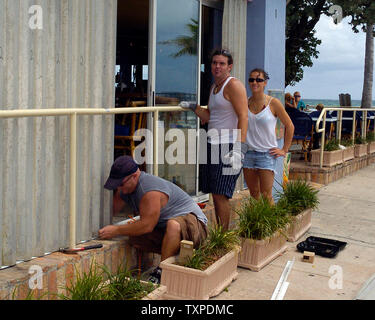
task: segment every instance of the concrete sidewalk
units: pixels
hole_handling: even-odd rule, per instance
[[[239,276],[226,290],[213,299],[218,300],[270,300],[287,262],[295,258],[294,264],[286,281],[290,283],[283,300],[298,300],[302,299],[315,300],[350,300],[355,299],[359,291],[369,278],[375,274],[375,164],[370,164],[369,166],[326,186],[320,188],[319,196],[320,204],[318,210],[313,212],[311,229],[302,238],[293,243],[288,243],[287,251],[257,273],[246,269],[238,268]],[[296,250],[296,245],[309,236],[318,236],[347,242],[347,246],[334,258],[326,258],[317,255],[313,264],[301,262],[302,254]],[[339,274],[342,269],[342,288],[330,288],[330,283],[337,287],[340,283],[336,280]]]

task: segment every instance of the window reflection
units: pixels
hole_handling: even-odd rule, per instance
[[[197,101],[198,52],[199,30],[199,1],[195,0],[158,0],[157,5],[156,55],[155,101],[156,105],[177,105],[181,101]],[[168,180],[172,181],[181,187],[187,192],[192,195],[196,195],[196,165],[180,164],[172,165],[164,164],[159,166],[159,175]],[[160,113],[159,121],[163,121],[165,133],[170,129],[177,128],[182,130],[185,135],[185,141],[188,142],[188,129],[197,129],[197,117],[191,112],[175,112],[173,113]],[[166,149],[175,142],[165,142],[164,148]],[[187,163],[188,147],[186,142],[185,159],[185,163]]]

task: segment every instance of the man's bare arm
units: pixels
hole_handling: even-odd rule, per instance
[[[140,204],[139,211],[140,209],[140,220],[133,223],[122,225],[109,225],[99,230],[99,237],[102,239],[109,239],[118,236],[122,235],[133,236],[137,236],[148,233],[152,231],[156,225],[159,219],[161,206],[161,197],[162,193],[157,191],[150,191],[145,194],[142,198]]]
[[[247,97],[246,90],[242,83],[237,79],[232,79],[224,89],[224,97],[231,102],[236,113],[238,118],[238,124],[237,128],[241,130],[241,135],[237,139],[238,141],[245,142],[247,133],[248,125],[248,110]]]

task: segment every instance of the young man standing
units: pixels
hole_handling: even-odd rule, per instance
[[[197,105],[192,104],[189,106],[201,120],[203,124],[208,123],[207,164],[203,164],[200,177],[202,184],[202,191],[206,193],[212,193],[217,222],[222,225],[225,230],[229,228],[230,212],[230,207],[229,200],[232,196],[234,191],[237,179],[241,171],[241,164],[247,151],[246,138],[248,122],[248,113],[246,89],[239,79],[229,76],[233,66],[233,59],[229,51],[219,49],[214,51],[211,57],[211,70],[215,83],[211,86],[208,109],[204,109]],[[231,168],[235,170],[227,170]]]

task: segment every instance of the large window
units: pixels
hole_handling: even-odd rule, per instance
[[[186,100],[191,101],[197,101],[198,92],[199,48],[199,26],[200,4],[198,0],[156,0],[156,30],[155,53],[155,105],[178,105],[180,101]],[[188,155],[191,150],[188,145],[188,135],[189,129],[197,129],[198,121],[196,116],[191,112],[179,112],[175,113],[160,113],[160,123],[159,128],[164,128],[164,133],[169,133],[169,137],[163,146],[164,150],[158,150],[164,153],[164,164],[159,164],[159,176],[175,183],[191,195],[196,195],[197,169],[197,164],[188,164]],[[171,151],[177,147],[177,137],[172,129],[177,129],[181,143],[181,132],[185,141],[185,150],[177,149],[173,152],[163,152],[167,150]],[[181,164],[181,155],[185,156]],[[178,155],[178,151],[185,151]]]

